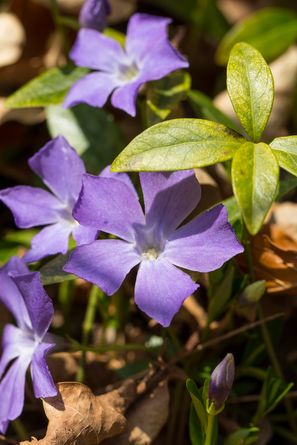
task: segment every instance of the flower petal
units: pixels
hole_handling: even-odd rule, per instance
[[[42,285],[39,272],[31,272],[23,275],[15,275],[13,279],[22,295],[24,299],[30,318],[34,332],[39,338],[43,338],[49,327],[54,313],[53,303],[45,291]]]
[[[17,327],[8,323],[4,328],[2,342],[3,350],[0,361],[0,380],[4,373],[9,362],[14,359],[21,355],[26,351],[27,351],[30,355],[34,347],[34,341],[30,338],[28,336],[24,335],[24,331]]]
[[[133,56],[136,60],[138,62],[156,46],[160,41],[169,39],[167,29],[172,20],[168,18],[160,17],[147,14],[137,13],[130,18],[128,25],[126,39],[126,49],[128,54]]]
[[[1,402],[0,407],[0,424],[4,424],[9,420],[14,420],[21,414],[24,403],[24,392],[26,371],[31,360],[31,355],[24,355],[15,360],[0,383]]]
[[[37,347],[33,355],[31,365],[31,373],[33,385],[34,393],[35,397],[39,398],[42,397],[52,397],[57,395],[57,389],[55,385],[52,377],[46,362],[45,358],[47,354],[55,345],[46,343],[40,343]]]
[[[81,27],[89,28],[94,29],[100,31],[105,28],[108,14],[109,16],[111,9],[108,0],[86,0],[81,8],[79,16],[79,20]]]
[[[0,300],[8,309],[14,316],[20,328],[31,328],[31,322],[22,296],[20,292],[15,283],[9,274],[21,274],[28,273],[29,270],[23,261],[17,257],[12,257],[0,270],[0,280],[1,284],[0,289]]]
[[[124,173],[116,173],[111,171],[110,169],[110,165],[109,165],[103,169],[98,176],[101,177],[105,178],[114,179],[121,181],[129,187],[135,196],[138,201],[138,195],[130,178],[128,174]]]
[[[102,71],[113,73],[121,61],[125,56],[124,52],[120,44],[113,39],[103,34],[92,29],[81,29],[78,33],[77,38],[70,53],[70,59],[74,61],[76,65]]]
[[[111,102],[114,107],[123,110],[133,117],[136,115],[136,100],[138,91],[140,87],[146,81],[138,78],[136,80],[120,87],[116,89],[112,95]]]
[[[201,192],[200,186],[194,174],[193,170],[187,170],[170,173],[141,173],[140,177],[144,200],[147,225],[159,226],[159,230],[163,232],[166,236],[180,225],[185,218],[194,210],[200,200]]]
[[[135,302],[139,308],[149,316],[153,318],[164,327],[169,326],[173,317],[180,308],[184,300],[197,289],[199,285],[193,282],[190,276],[181,271],[164,259],[160,258],[156,260],[145,260],[141,262],[136,280],[135,291]]]
[[[76,275],[95,284],[103,290],[106,294],[111,295],[119,289],[126,276],[133,267],[138,264],[140,260],[139,255],[133,250],[133,245],[121,240],[110,239],[108,240],[99,240],[95,241],[91,244],[78,247],[71,254],[68,261],[64,267],[65,271]]]
[[[105,103],[112,92],[118,85],[118,83],[114,77],[110,74],[99,72],[95,72],[88,74],[81,79],[74,83],[74,84],[70,89],[64,101],[64,107],[68,108],[76,105],[83,102],[95,107],[102,107]]]
[[[31,243],[31,247],[29,251],[25,254],[24,259],[27,262],[34,262],[39,260],[47,256],[52,255],[59,253],[65,254],[68,250],[69,236],[74,226],[71,224],[62,223],[57,223],[44,228],[36,235],[32,238]]]
[[[178,69],[188,68],[189,64],[187,60],[171,45],[169,41],[162,41],[151,50],[145,57],[142,62],[141,71],[141,77],[144,82],[161,79],[168,74]]]
[[[62,204],[50,193],[43,189],[27,186],[17,186],[12,188],[8,188],[0,191],[0,200],[10,209],[13,214],[17,227],[24,228],[34,227],[40,225],[55,223],[59,218],[59,212],[62,208]]]
[[[98,235],[98,231],[96,228],[84,226],[80,224],[76,224],[72,230],[72,234],[74,239],[76,242],[77,246],[85,244],[88,244],[92,242],[96,239]]]
[[[9,421],[0,421],[0,433],[5,434],[7,430],[9,423]]]
[[[135,225],[144,223],[144,216],[140,204],[131,188],[121,181],[89,175],[85,174],[83,178],[83,186],[78,200],[74,208],[73,215],[76,220],[84,225],[96,228],[99,230],[116,235],[128,241],[134,241],[134,229]]]
[[[66,139],[62,136],[59,136],[49,142],[32,157],[29,160],[29,164],[31,168],[43,181],[46,186],[64,203],[72,207],[77,199],[81,188],[82,175],[85,173],[84,165],[77,153],[68,143]]]
[[[217,206],[205,212],[194,219],[174,232],[168,241],[166,247],[164,254],[168,260],[178,266],[201,272],[207,272],[215,270],[219,268],[228,260],[234,256],[242,252],[243,248],[236,237],[232,228],[228,221],[227,209],[222,204]]]

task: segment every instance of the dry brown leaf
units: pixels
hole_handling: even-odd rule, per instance
[[[255,271],[257,279],[262,279],[266,280],[267,286],[267,291],[271,293],[283,292],[296,294],[297,282],[297,242],[276,225],[272,224],[266,226],[261,232],[252,239],[252,251]]]
[[[25,31],[20,21],[16,15],[6,12],[2,12],[0,15],[0,67],[6,66],[14,63],[20,58],[22,53],[25,40]]]
[[[120,434],[124,429],[126,425],[126,420],[123,415],[126,405],[126,395],[123,395],[123,389],[115,390],[110,392],[96,397],[86,385],[76,382],[57,383],[58,391],[58,396],[45,399],[43,402],[45,413],[49,421],[46,435],[41,441],[34,438],[30,441],[21,442],[21,445],[37,444],[42,445],[95,445],[100,443],[105,439]],[[126,386],[128,392],[131,387],[131,383]]]
[[[297,242],[297,204],[290,202],[283,202],[279,203],[277,202],[273,205],[272,212],[272,216],[273,220],[277,225],[280,228],[288,235],[292,238]]]
[[[167,382],[163,381],[151,392],[134,405],[127,413],[127,428],[125,432],[116,438],[110,439],[104,442],[104,445],[151,445],[167,421],[169,412],[169,394]]]

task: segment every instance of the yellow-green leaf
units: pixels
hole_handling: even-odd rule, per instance
[[[235,154],[232,163],[232,182],[235,196],[237,200],[246,225],[251,234],[256,234],[260,229],[275,197],[277,190],[279,174],[279,169],[277,161],[270,147],[263,143],[255,144],[248,142],[240,147]]]
[[[296,176],[297,176],[297,136],[290,136],[286,137],[280,137],[273,140],[270,145],[281,167]]]

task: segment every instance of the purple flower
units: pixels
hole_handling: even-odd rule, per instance
[[[129,21],[125,49],[123,49],[119,43],[103,34],[91,29],[83,29],[79,31],[77,39],[69,57],[78,65],[92,69],[96,71],[88,74],[73,85],[65,99],[64,105],[68,107],[73,106],[81,102],[85,102],[92,106],[99,107],[103,106],[112,92],[111,102],[113,106],[122,109],[132,116],[136,115],[136,96],[141,85],[149,81],[157,80],[178,69],[188,67],[188,63],[169,42],[167,34],[167,29],[170,19],[143,14],[134,14]]]
[[[29,272],[25,264],[18,257],[13,257],[6,265],[0,269],[0,279],[1,283],[0,294],[0,300],[5,304],[15,317],[17,326],[11,324],[5,325],[2,342],[3,350],[0,362],[0,392],[1,396],[0,411],[0,431],[5,432],[9,421],[16,418],[21,414],[24,402],[24,392],[26,371],[31,362],[31,373],[35,397],[50,397],[57,394],[57,390],[51,376],[44,357],[55,345],[50,334],[47,333],[54,311],[52,303],[42,286],[38,272]]]
[[[80,12],[79,19],[80,25],[84,28],[89,28],[101,31],[105,28],[106,24],[107,16],[110,14],[111,10],[108,0],[85,0]]]
[[[45,225],[48,226],[42,230],[32,239],[31,248],[24,257],[25,261],[31,262],[36,261],[48,255],[67,252],[69,237],[71,233],[78,245],[93,241],[97,235],[97,229],[82,226],[72,217],[72,210],[80,192],[82,181],[82,176],[85,172],[84,164],[75,151],[62,136],[58,136],[47,144],[29,160],[30,167],[43,181],[45,185],[49,188],[50,192],[40,188],[28,186],[18,186],[0,191],[0,201],[6,204],[13,213],[16,225],[21,228],[26,228]]]
[[[194,210],[200,200],[200,187],[192,170],[172,173],[141,173],[140,177],[145,205],[145,216],[142,210],[136,192],[131,183],[124,184],[115,179],[84,175],[82,191],[74,209],[74,216],[79,222],[117,236],[123,239],[102,239],[77,248],[73,251],[64,269],[97,285],[110,296],[118,290],[126,276],[133,267],[140,263],[135,286],[135,301],[139,308],[164,326],[168,326],[185,299],[199,287],[190,277],[176,266],[196,271],[207,272],[217,269],[226,261],[243,250],[228,222],[226,209],[219,205],[193,219],[188,223],[180,227],[185,218]]]
[[[214,403],[216,409],[220,409],[222,407],[229,395],[233,385],[235,370],[234,358],[232,354],[228,353],[222,361],[218,365],[214,370],[211,375],[209,386],[208,398],[210,403]]]

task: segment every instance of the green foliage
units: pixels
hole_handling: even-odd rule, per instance
[[[40,269],[41,278],[43,285],[47,285],[52,284],[59,283],[63,282],[67,280],[72,280],[76,278],[74,275],[63,272],[63,268],[67,261],[70,254],[70,251],[65,255],[59,254],[51,260]]]
[[[224,445],[251,445],[257,441],[258,439],[259,429],[255,427],[252,427],[248,428],[241,428],[236,431],[228,436],[228,437],[224,443]]]
[[[112,165],[113,171],[136,171],[179,170],[198,167],[201,167],[230,159],[234,153],[245,140],[225,126],[210,121],[195,119],[174,119],[152,126],[137,136],[120,154],[115,160]]]
[[[112,115],[101,109],[91,107],[85,104],[81,104],[70,109],[66,109],[58,105],[49,106],[46,110],[47,122],[49,132],[52,137],[62,134],[77,151],[84,161],[88,172],[94,173],[98,173],[102,168],[111,163],[115,156],[123,146],[121,133],[115,123]]]
[[[240,129],[232,119],[217,108],[214,105],[211,99],[206,95],[196,90],[189,90],[188,96],[190,103],[197,117],[203,117],[206,119],[208,119],[224,125],[240,133]]]
[[[148,87],[145,111],[145,120],[148,126],[155,124],[167,118],[175,106],[177,106],[180,101],[185,98],[187,93],[191,86],[191,76],[185,71],[178,70],[158,81],[148,83]]]
[[[220,278],[215,284],[211,285],[211,273],[210,276],[209,298],[208,313],[208,324],[217,319],[224,311],[232,295],[232,288],[234,276],[234,268],[232,264],[228,264],[228,266],[220,270]],[[219,272],[213,272],[216,274]]]
[[[277,161],[270,147],[264,143],[254,144],[250,142],[243,145],[237,150],[232,162],[232,182],[235,196],[239,205],[243,218],[248,229],[251,234],[256,234],[260,229],[267,213],[276,195],[278,182],[279,170]]]
[[[262,56],[256,49],[245,43],[242,42],[235,45],[231,51],[227,69],[227,87],[229,95],[235,111],[243,127],[251,139],[255,142],[259,140],[265,128],[271,112],[274,96],[273,78],[269,67]]]
[[[256,423],[270,412],[275,409],[275,408],[290,390],[294,386],[293,382],[288,384],[281,379],[280,377],[276,376],[271,368],[269,368],[266,374],[266,378],[263,385],[261,393],[257,411],[254,420],[255,424]]]
[[[72,84],[84,76],[89,71],[85,68],[69,66],[60,67],[60,68],[53,68],[43,73],[39,76],[30,81],[10,96],[5,102],[5,106],[9,108],[41,107],[57,104],[61,103]]]
[[[286,137],[280,137],[273,140],[270,145],[279,163],[280,167],[281,167],[296,176],[297,176],[297,136],[290,136]]]
[[[291,10],[279,8],[267,8],[260,10],[244,20],[237,23],[223,38],[217,50],[216,57],[216,62],[223,65],[228,62],[229,55],[232,48],[237,42],[245,42],[256,48],[268,62],[282,54],[297,38],[297,15]]]
[[[245,305],[254,304],[258,302],[261,299],[265,292],[266,286],[266,281],[264,280],[259,280],[254,282],[247,286],[241,294],[239,300],[239,304],[241,305]]]

